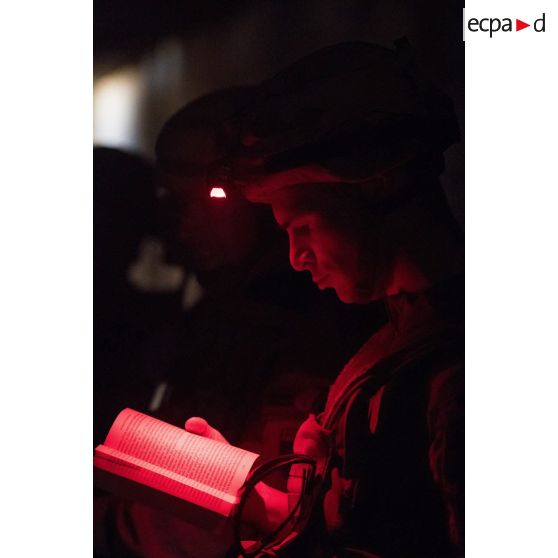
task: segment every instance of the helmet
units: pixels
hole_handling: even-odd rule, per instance
[[[157,138],[155,149],[158,169],[185,174],[205,174],[211,163],[225,156],[238,139],[238,131],[235,122],[236,115],[251,104],[255,91],[254,87],[235,87],[216,91],[206,95],[186,105],[171,116],[163,126]]]
[[[342,43],[322,49],[303,58],[262,84],[254,107],[245,121],[241,148],[232,158],[233,176],[242,186],[247,197],[253,201],[265,201],[276,191],[292,185],[321,182],[352,183],[365,185],[373,196],[381,198],[391,195],[395,184],[408,186],[409,181],[390,181],[389,187],[384,179],[386,175],[405,169],[437,177],[443,169],[443,151],[459,139],[458,127],[451,99],[418,74],[413,62],[408,41],[400,40],[394,50],[363,42]]]

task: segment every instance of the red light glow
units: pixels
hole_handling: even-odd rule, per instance
[[[210,192],[210,197],[213,198],[227,198],[226,193],[224,189],[220,187],[213,187]]]

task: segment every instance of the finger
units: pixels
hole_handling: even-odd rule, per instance
[[[228,443],[225,437],[217,430],[213,428],[208,424],[206,420],[200,417],[192,417],[185,422],[185,428],[188,432],[205,437],[221,442]]]
[[[185,423],[185,430],[191,433],[196,434],[202,436],[208,437],[209,433],[209,429],[211,428],[205,419],[198,417],[190,417]]]
[[[211,439],[229,444],[228,440],[217,430],[208,425],[208,429],[209,433],[208,435]]]

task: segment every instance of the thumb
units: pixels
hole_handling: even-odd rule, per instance
[[[222,434],[217,430],[213,428],[208,424],[206,420],[200,417],[190,417],[185,423],[185,430],[193,434],[209,438],[221,442],[228,443]]]
[[[208,437],[210,427],[206,420],[200,417],[192,417],[185,421],[185,430],[193,434]]]

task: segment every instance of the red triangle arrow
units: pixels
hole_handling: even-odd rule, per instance
[[[516,19],[516,31],[519,31],[526,28],[530,26],[530,24],[524,22],[518,19]]]

